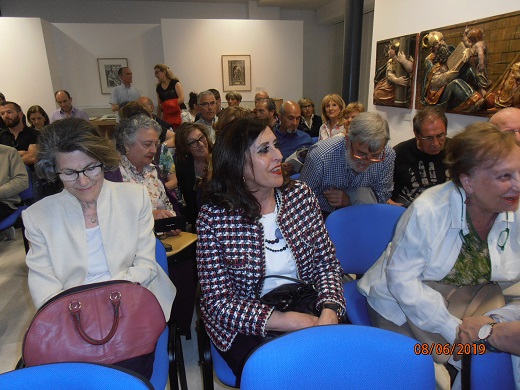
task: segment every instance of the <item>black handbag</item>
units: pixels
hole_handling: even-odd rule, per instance
[[[292,311],[310,314],[319,317],[321,310],[317,310],[316,303],[318,296],[318,292],[314,284],[305,282],[301,280],[285,276],[277,275],[270,275],[261,279],[257,285],[256,294],[256,298],[266,305],[273,306],[278,310],[282,312]],[[263,285],[266,278],[276,278],[288,280],[292,282],[277,287],[263,296],[260,296]]]

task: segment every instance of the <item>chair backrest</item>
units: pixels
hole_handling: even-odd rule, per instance
[[[243,369],[240,390],[279,389],[296,390],[317,389],[435,389],[434,365],[432,357],[428,355],[416,355],[413,350],[417,341],[400,334],[377,328],[352,325],[327,325],[308,328],[284,335],[260,346],[250,355]]]
[[[81,362],[64,362],[35,366],[8,372],[0,375],[0,388],[3,390],[30,390],[43,388],[54,389],[99,390],[125,389],[134,390],[140,390],[153,389],[152,385],[145,378],[130,371],[118,367],[105,365]]]
[[[481,355],[465,355],[463,360],[462,371],[462,389],[481,390],[492,389],[511,390],[515,390],[515,382],[514,378],[512,357],[510,354],[502,352],[503,353],[488,353]]]
[[[346,273],[351,274],[363,274],[368,270],[384,251],[392,238],[398,221],[406,208],[384,204],[366,204],[346,207],[335,211],[330,214],[325,222],[328,233],[336,248],[337,257]]]
[[[33,186],[32,173],[29,168],[26,164],[26,169],[28,174],[28,178],[29,184],[28,188],[19,193],[19,195],[22,201],[26,201],[33,198]]]
[[[168,266],[167,256],[165,248],[161,241],[157,238],[156,239],[156,247],[155,251],[156,255],[156,260],[158,264],[159,264],[167,275],[169,271]]]
[[[170,366],[169,357],[169,348],[168,344],[169,332],[169,326],[167,326],[157,342],[152,375],[150,381],[156,389],[165,389],[168,380]],[[168,265],[166,251],[162,242],[158,239],[156,239],[156,260],[167,275],[168,273]]]

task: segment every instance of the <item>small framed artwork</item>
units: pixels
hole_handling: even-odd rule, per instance
[[[376,71],[374,82],[373,103],[376,105],[383,105],[408,108],[411,108],[414,84],[414,78],[416,63],[418,44],[418,34],[413,34],[399,37],[377,42],[376,63]]]
[[[223,88],[223,91],[251,91],[251,55],[222,55]]]
[[[98,68],[101,88],[102,94],[111,94],[114,88],[121,84],[118,74],[118,70],[123,67],[128,67],[128,60],[125,58],[98,58]]]

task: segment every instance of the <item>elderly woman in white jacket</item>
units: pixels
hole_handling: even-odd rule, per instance
[[[518,210],[520,191],[520,148],[515,141],[514,134],[500,131],[490,123],[478,123],[469,126],[453,138],[447,149],[447,159],[452,181],[429,189],[418,198],[401,218],[392,242],[380,258],[359,282],[359,291],[368,297],[369,313],[373,325],[405,334],[431,346],[434,357],[439,388],[450,388],[450,382],[446,370],[439,364],[448,364],[451,348],[443,349],[443,345],[452,345],[456,339],[458,327],[464,317],[482,315],[490,310],[504,305],[513,284],[520,281],[520,214]],[[458,366],[457,362],[450,358],[449,363]]]
[[[104,178],[104,169],[113,169],[119,162],[119,157],[110,141],[102,136],[97,128],[83,119],[69,118],[52,123],[39,136],[37,170],[39,175],[50,181],[60,178],[65,188],[61,193],[45,198],[37,202],[22,213],[27,238],[30,244],[26,259],[29,270],[28,279],[31,296],[37,308],[62,291],[81,285],[111,280],[126,280],[139,283],[154,293],[168,321],[176,291],[169,278],[155,260],[155,239],[153,233],[153,219],[151,202],[145,187],[137,184],[108,182]],[[117,363],[150,378],[153,371],[154,354],[150,353]]]

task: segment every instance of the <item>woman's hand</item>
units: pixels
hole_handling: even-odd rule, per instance
[[[338,324],[339,322],[337,314],[334,310],[326,308],[323,308],[320,317],[319,316],[318,320],[315,325],[317,326],[321,325]]]
[[[296,312],[281,312],[276,310],[272,312],[272,313],[266,324],[266,330],[275,331],[287,332],[315,326],[318,320],[318,317],[308,314]]]

